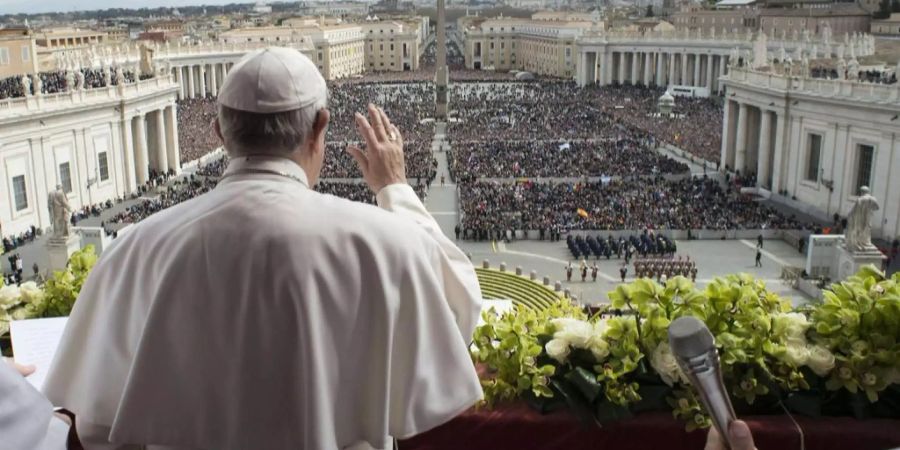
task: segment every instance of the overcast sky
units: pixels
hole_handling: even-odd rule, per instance
[[[254,3],[254,0],[128,0],[124,1],[120,0],[0,0],[0,14],[21,13],[41,13],[59,11],[88,10],[106,9],[113,7],[141,8],[146,7],[199,5],[203,4],[212,5],[217,5],[233,3]]]

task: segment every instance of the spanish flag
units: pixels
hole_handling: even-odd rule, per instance
[[[578,208],[576,211],[578,215],[584,218],[588,218],[589,216],[588,212],[585,210],[581,208]]]

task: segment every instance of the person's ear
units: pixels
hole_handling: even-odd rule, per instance
[[[311,147],[314,146],[324,149],[325,137],[330,119],[330,113],[327,108],[323,108],[317,112],[309,142]]]
[[[222,133],[221,130],[219,119],[217,119],[219,118],[215,119],[213,124],[216,136],[217,136],[223,145],[224,145],[224,138]]]

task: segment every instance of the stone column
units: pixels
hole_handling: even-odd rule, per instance
[[[192,99],[196,97],[195,80],[195,73],[194,66],[186,66],[188,77],[187,75],[188,87],[188,98]]]
[[[146,116],[142,114],[135,117],[135,139],[136,161],[135,161],[138,185],[146,183],[149,178],[147,139],[146,127],[145,120]]]
[[[172,70],[174,70],[175,80],[179,87],[178,91],[176,93],[178,100],[184,100],[184,92],[181,72],[180,68],[177,67]]]
[[[207,73],[205,64],[201,64],[199,67],[199,77],[198,77],[200,85],[199,96],[204,99],[207,95],[207,91],[206,74]]]
[[[211,95],[215,98],[218,94],[218,64],[213,64],[209,67],[211,68],[210,77],[210,87]]]
[[[665,86],[666,84],[664,78],[664,54],[660,52],[656,52],[656,73],[655,86]]]
[[[156,156],[157,167],[156,168],[158,172],[165,172],[168,168],[168,156],[167,143],[168,137],[166,131],[164,111],[160,109],[153,112],[153,117],[155,121],[155,126],[157,134],[156,143],[157,143]]]
[[[174,170],[176,173],[180,173],[180,146],[178,138],[177,105],[170,105],[164,109],[165,122],[167,133],[168,169]]]
[[[679,83],[681,85],[689,85],[688,80],[688,74],[689,76],[688,67],[688,53],[681,53],[680,55],[681,71]]]
[[[709,94],[712,95],[713,91],[713,63],[714,55],[708,54],[706,57],[706,83],[705,85]]]
[[[744,103],[740,103],[737,120],[738,122],[737,127],[735,147],[735,171],[741,170],[740,171],[742,175],[746,174],[746,169],[745,165],[746,157],[747,125],[748,113],[748,106]]]
[[[123,156],[125,175],[125,189],[127,193],[132,193],[136,190],[137,182],[134,157],[134,140],[131,117],[122,120],[120,125],[123,139]]]
[[[618,70],[618,80],[619,84],[623,84],[625,80],[626,72],[626,60],[625,53],[619,51],[618,56],[619,63]]]
[[[723,77],[726,73],[727,61],[727,57],[720,55],[719,58],[719,66],[718,71],[719,77]],[[724,94],[725,89],[721,82],[717,80],[715,85],[720,94]]]
[[[724,101],[723,124],[723,128],[720,155],[720,170],[724,170],[725,166],[729,164],[729,158],[732,150],[730,147],[730,137],[732,134],[731,128],[733,124],[730,118],[732,106],[732,101],[725,99]]]
[[[666,81],[666,86],[671,84],[675,84],[675,53],[666,53],[666,65],[669,66],[669,77]]]
[[[612,83],[613,77],[613,56],[610,52],[605,52],[603,56],[604,66],[602,69],[603,70],[604,78],[603,85],[608,85]]]
[[[640,54],[636,52],[631,52],[631,76],[630,80],[633,85],[637,84],[639,80],[640,59]]]
[[[782,170],[784,155],[784,147],[785,119],[784,114],[775,112],[776,124],[775,133],[775,143],[772,173],[772,181],[771,188],[772,192],[777,193],[783,189],[783,184],[781,179],[782,175]]]
[[[587,77],[587,53],[588,52],[584,51],[579,54],[579,63],[576,80],[579,87],[583,87],[587,85],[588,82]]]
[[[644,85],[648,86],[652,84],[652,54],[648,52],[644,53],[643,81]]]
[[[691,85],[696,87],[701,86],[701,80],[700,76],[701,72],[701,54],[692,54],[694,60],[693,67],[694,70],[693,75],[693,79]]]
[[[757,183],[757,187],[762,187],[771,188],[771,184],[769,180],[771,169],[769,162],[771,151],[771,119],[769,110],[761,109],[760,120],[760,129],[758,142]]]

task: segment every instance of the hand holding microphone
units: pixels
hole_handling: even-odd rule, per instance
[[[713,337],[705,323],[694,317],[686,316],[675,320],[669,325],[668,333],[670,346],[680,367],[700,395],[701,401],[712,420],[714,428],[710,430],[705,450],[754,450],[754,444],[746,423],[736,420],[734,411],[722,379],[718,355]]]

